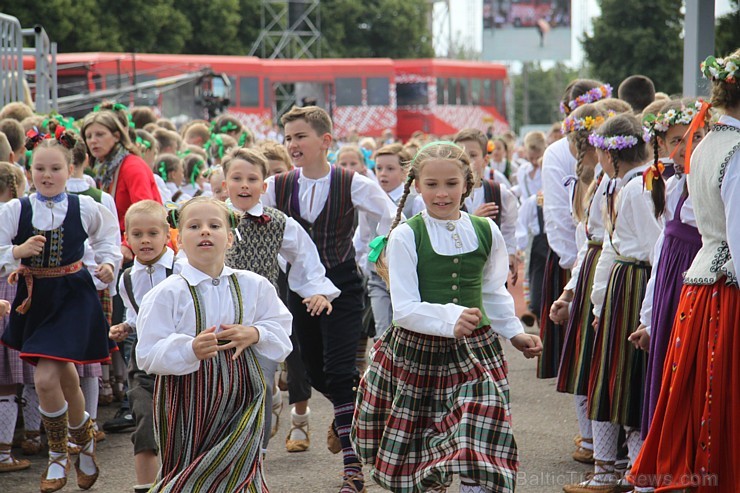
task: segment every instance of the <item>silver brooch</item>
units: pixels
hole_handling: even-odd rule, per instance
[[[451,222],[447,222],[446,227],[447,230],[451,232],[455,230],[456,228],[456,226],[454,222],[450,221]]]

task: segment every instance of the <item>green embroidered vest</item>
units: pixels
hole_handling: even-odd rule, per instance
[[[492,248],[492,236],[490,227],[486,219],[470,215],[471,220],[477,237],[479,246],[476,250],[463,254],[449,256],[437,254],[433,249],[422,215],[418,214],[406,222],[414,233],[418,260],[417,271],[421,301],[440,304],[452,303],[470,308],[478,307],[483,315],[479,327],[491,325],[484,309],[482,299],[483,270]]]

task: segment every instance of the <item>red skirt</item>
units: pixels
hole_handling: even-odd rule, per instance
[[[653,486],[657,492],[688,488],[699,493],[737,493],[740,489],[740,357],[740,289],[726,285],[723,279],[713,285],[700,286],[688,285],[683,287],[665,362],[661,391],[651,426],[641,452],[632,470],[630,481],[639,486]]]

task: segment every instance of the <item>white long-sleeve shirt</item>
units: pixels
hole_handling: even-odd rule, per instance
[[[576,244],[580,245],[576,260],[571,273],[571,277],[564,289],[574,291],[576,286],[584,258],[588,249],[588,238],[590,236],[595,241],[603,242],[605,234],[604,218],[606,203],[606,192],[609,181],[608,176],[604,175],[592,198],[588,210],[587,218],[585,223],[579,223],[576,229]]]
[[[593,312],[596,317],[600,317],[605,298],[608,283],[612,266],[617,256],[627,257],[653,264],[654,247],[662,230],[662,222],[656,219],[654,213],[654,208],[649,190],[644,190],[641,175],[650,166],[646,164],[634,168],[625,173],[620,182],[622,186],[618,193],[617,202],[617,216],[615,229],[610,239],[608,232],[605,235],[602,252],[595,271],[591,300],[594,306]]]
[[[330,302],[337,298],[342,292],[326,277],[326,271],[319,256],[318,250],[308,234],[299,223],[290,217],[286,216],[286,223],[281,246],[277,253],[291,265],[287,280],[290,289],[305,298],[315,295],[324,295]],[[255,216],[261,216],[264,210],[263,205],[259,202],[246,213]],[[234,241],[240,241],[236,237]]]
[[[144,296],[156,286],[167,278],[167,269],[172,269],[173,274],[179,273],[183,263],[175,263],[175,254],[169,247],[165,247],[166,251],[158,261],[150,266],[147,266],[141,263],[135,258],[130,272],[133,295],[136,305],[140,307],[143,300]],[[136,329],[138,316],[128,292],[125,287],[124,278],[122,275],[119,282],[119,292],[126,310],[126,322],[132,329]]]
[[[535,195],[543,188],[542,168],[535,168],[529,161],[524,161],[524,163],[517,171],[517,184],[514,188],[515,192],[522,201],[530,196]],[[529,175],[534,171],[534,176]]]
[[[518,213],[518,202],[516,196],[501,184],[501,204],[498,204],[500,209],[501,219],[500,231],[504,238],[507,249],[509,255],[516,255],[516,233]],[[469,214],[473,214],[485,201],[485,195],[483,185],[473,189],[470,195],[465,199],[464,204]]]
[[[740,209],[740,152],[735,152],[725,167],[725,173],[720,192],[725,207],[727,238],[735,273],[740,273],[740,222],[733,217]],[[731,117],[723,114],[719,119],[719,123],[740,128],[740,120]]]
[[[653,255],[652,273],[646,289],[646,294],[641,308],[640,317],[640,323],[646,327],[649,334],[651,331],[651,325],[654,294],[655,285],[657,277],[657,269],[665,237],[663,230],[656,244]],[[666,180],[666,205],[664,216],[666,222],[674,219],[675,215],[674,213],[683,193],[686,182],[686,175],[675,175]],[[691,226],[696,227],[696,219],[690,197],[687,197],[680,212],[680,218],[681,222]]]
[[[290,339],[292,316],[279,298],[275,289],[267,279],[251,272],[231,269],[225,266],[218,278],[214,279],[185,262],[180,274],[171,276],[156,286],[144,296],[137,321],[138,342],[136,349],[137,362],[140,368],[148,373],[168,375],[184,375],[197,371],[201,366],[192,346],[196,333],[196,315],[189,286],[193,286],[198,291],[205,320],[205,329],[215,326],[217,335],[221,330],[221,324],[235,324],[234,313],[235,309],[230,286],[230,275],[236,273],[243,302],[242,325],[256,327],[259,333],[259,341],[251,347],[257,355],[272,361],[283,361],[292,350]]]
[[[378,234],[387,234],[396,211],[396,207],[377,182],[357,173],[353,173],[351,185],[351,200],[354,207],[362,213],[366,213],[370,219],[378,222]],[[331,170],[324,176],[317,179],[310,179],[301,174],[298,178],[298,194],[301,217],[310,223],[314,223],[324,208],[329,196],[331,181]],[[274,207],[276,203],[274,177],[269,177],[266,181],[268,190],[262,196],[261,200],[264,205]]]
[[[87,191],[91,187],[86,174],[84,178],[69,178],[66,184],[67,191],[76,194]],[[114,280],[108,284],[104,283],[99,279],[93,276],[93,281],[98,291],[109,288],[111,297],[117,293],[116,288],[116,281],[120,268],[120,264],[114,266]],[[83,259],[83,263],[90,272],[94,272],[97,267],[95,260],[95,252],[90,246],[89,239],[85,243],[85,253]],[[104,207],[112,213],[114,218],[118,217],[114,199],[111,195],[101,190],[101,201],[98,206]],[[119,230],[118,242],[120,245],[121,239]]]
[[[414,231],[406,224],[401,224],[393,231],[389,238],[387,255],[389,266],[391,300],[393,308],[393,320],[397,325],[423,334],[454,338],[454,326],[465,307],[454,303],[440,304],[421,301],[417,271],[418,259]],[[503,238],[497,226],[489,219],[492,235],[492,249],[483,270],[483,309],[490,320],[492,329],[507,339],[524,332],[521,323],[516,316],[513,298],[505,286],[508,274],[508,255]],[[449,221],[441,221],[422,213],[432,247],[440,255],[455,255],[468,253],[478,249],[478,240],[470,218],[467,213],[461,211],[461,216],[454,224],[463,248],[459,248],[446,226]]]
[[[529,238],[545,232],[540,230],[537,209],[537,195],[533,195],[525,199],[522,203],[519,209],[516,230],[516,245],[519,251],[526,251],[529,244]]]
[[[83,228],[87,234],[89,242],[95,253],[94,258],[96,265],[109,264],[115,268],[120,264],[122,257],[120,250],[120,232],[117,218],[91,198],[86,196],[79,196],[81,221]],[[18,260],[13,258],[13,247],[12,240],[17,236],[22,203],[17,199],[13,199],[0,210],[0,275],[6,276],[18,266]],[[47,207],[46,202],[39,201],[35,193],[30,196],[30,202],[32,210],[32,223],[35,228],[42,231],[49,231],[57,228],[64,222],[68,209],[68,198],[66,194],[60,202],[54,204],[52,208]]]
[[[546,148],[542,162],[542,184],[544,195],[544,203],[543,210],[549,247],[560,257],[559,265],[565,269],[571,269],[575,263],[578,249],[575,239],[576,224],[571,214],[571,198],[568,188],[563,184],[568,176],[575,175],[576,159],[570,152],[568,139],[560,139]]]

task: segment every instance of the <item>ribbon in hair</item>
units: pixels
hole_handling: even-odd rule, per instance
[[[159,164],[158,169],[159,174],[161,178],[165,181],[167,181],[167,171],[166,162],[162,160]]]
[[[152,143],[147,140],[143,139],[142,137],[137,135],[136,140],[136,144],[137,144],[147,149],[151,149],[152,145]]]
[[[374,169],[375,165],[375,161],[371,158],[372,154],[371,150],[364,147],[360,147],[360,150],[362,154],[366,167],[370,169]]]
[[[369,244],[370,251],[368,255],[368,262],[376,263],[387,244],[388,240],[387,236],[383,235],[382,236],[378,236],[372,240]]]
[[[684,173],[689,175],[690,169],[690,159],[693,149],[693,140],[695,132],[706,124],[706,116],[712,104],[702,100],[700,109],[695,115],[682,139],[686,139],[685,163],[684,168]],[[679,147],[678,145],[669,156],[672,160]]]
[[[219,133],[227,133],[230,131],[235,131],[239,129],[237,125],[232,122],[227,122],[219,128]]]
[[[196,183],[196,179],[201,175],[200,171],[202,168],[204,164],[203,160],[198,160],[193,167],[193,169],[190,176],[190,183],[193,185],[197,184]]]
[[[245,144],[249,136],[248,132],[244,131],[241,135],[238,142],[239,147],[244,147]]]
[[[663,173],[665,168],[662,163],[658,162],[656,166],[656,164],[651,165],[643,174],[643,183],[646,190],[652,191],[654,186],[654,182],[661,179]]]

